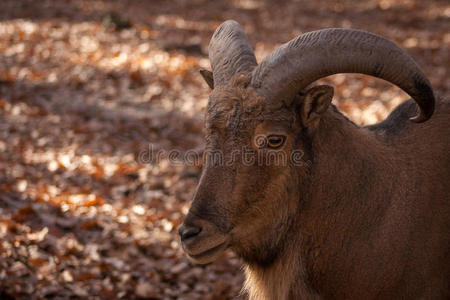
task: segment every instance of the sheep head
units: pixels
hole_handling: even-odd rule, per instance
[[[210,56],[212,71],[201,71],[202,76],[212,89],[206,112],[206,147],[204,157],[204,169],[188,215],[179,230],[184,250],[195,263],[209,263],[229,246],[246,261],[264,265],[270,264],[280,252],[291,226],[297,218],[301,201],[307,196],[301,186],[307,186],[313,157],[312,140],[323,115],[327,112],[333,96],[333,88],[329,86],[318,86],[307,88],[309,84],[322,77],[338,73],[348,72],[368,74],[390,81],[409,93],[418,102],[419,114],[411,119],[419,123],[431,117],[434,107],[434,97],[428,81],[414,61],[390,41],[366,32],[355,30],[331,29],[305,34],[281,46],[258,65],[242,28],[234,21],[227,21],[217,28],[210,43]]]

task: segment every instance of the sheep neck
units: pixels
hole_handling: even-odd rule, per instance
[[[380,141],[372,131],[359,127],[348,121],[339,113],[331,111],[325,115],[312,141],[314,154],[314,161],[311,173],[311,186],[309,190],[310,199],[305,199],[302,207],[299,221],[306,281],[308,286],[313,290],[323,295],[331,297],[346,296],[336,294],[336,290],[346,291],[345,282],[351,282],[355,278],[339,278],[345,274],[352,274],[356,259],[360,259],[358,249],[367,246],[360,241],[372,238],[369,233],[376,232],[375,228],[380,225],[389,207],[392,196],[390,192],[400,171],[393,168],[392,155],[392,148]]]

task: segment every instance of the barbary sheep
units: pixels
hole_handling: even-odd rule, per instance
[[[435,96],[428,80],[414,60],[392,42],[366,31],[343,29],[325,29],[304,34],[279,47],[258,65],[245,33],[236,21],[226,21],[217,28],[211,40],[209,50],[212,72],[202,70],[202,75],[212,90],[206,111],[206,143],[203,171],[189,213],[179,230],[183,248],[192,262],[210,263],[229,247],[243,260],[246,276],[245,289],[252,299],[450,299],[450,229],[450,102]],[[381,78],[403,89],[412,99],[401,104],[382,123],[360,128],[346,118],[331,103],[334,88],[325,85],[309,87],[315,80],[337,73],[361,73]],[[221,159],[211,158],[208,153],[222,153]]]

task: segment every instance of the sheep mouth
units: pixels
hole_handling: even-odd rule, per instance
[[[225,241],[221,243],[208,249],[197,254],[188,254],[189,259],[195,263],[200,264],[206,264],[211,262],[217,259],[228,246],[228,243]]]

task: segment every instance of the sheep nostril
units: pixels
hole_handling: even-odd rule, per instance
[[[194,227],[188,227],[184,225],[181,225],[178,230],[182,241],[195,236],[199,234],[201,232],[202,228]]]

